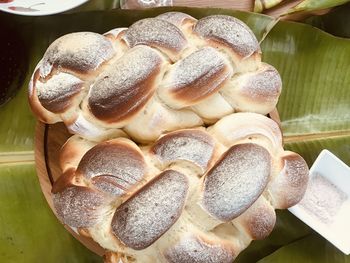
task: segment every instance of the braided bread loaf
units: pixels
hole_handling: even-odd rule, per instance
[[[179,263],[196,262],[231,263],[234,259],[252,240],[265,238],[272,230],[275,224],[276,217],[274,209],[285,209],[299,202],[305,193],[308,177],[308,168],[304,160],[298,154],[283,150],[281,133],[277,124],[272,120],[262,115],[254,113],[236,113],[225,117],[209,128],[187,129],[171,132],[161,137],[152,144],[140,147],[127,138],[118,138],[98,143],[89,141],[75,135],[70,138],[62,148],[60,161],[63,173],[52,189],[54,205],[59,218],[66,224],[79,229],[80,233],[90,236],[103,247],[112,252],[113,262],[140,262],[145,263],[164,262]]]
[[[103,35],[89,32],[72,33],[61,37],[50,45],[33,74],[29,87],[29,99],[32,110],[41,121],[48,123],[63,121],[71,133],[96,141],[116,133],[119,135],[125,132],[135,141],[140,142],[154,141],[164,132],[210,124],[234,112],[245,111],[267,114],[274,109],[281,91],[281,80],[279,74],[272,66],[261,62],[261,53],[258,41],[250,29],[241,21],[233,17],[220,15],[210,16],[197,20],[185,13],[171,12],[156,17],[140,20],[128,28],[118,28],[110,31]]]

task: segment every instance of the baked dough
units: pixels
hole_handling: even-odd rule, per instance
[[[100,142],[92,142],[75,135],[70,138],[62,148],[60,162],[63,173],[52,189],[54,204],[58,217],[66,224],[91,237],[108,251],[110,262],[175,263],[197,262],[230,263],[253,240],[262,239],[269,235],[274,227],[276,219],[275,209],[285,209],[298,203],[304,195],[308,179],[308,167],[302,157],[295,153],[283,150],[281,130],[274,121],[262,115],[254,113],[236,113],[224,117],[211,127],[179,130],[164,135],[151,144],[139,146],[127,138],[118,138]]]
[[[281,79],[276,69],[272,66],[261,62],[261,52],[258,41],[251,30],[241,21],[231,16],[217,15],[205,17],[198,20],[184,13],[170,12],[154,18],[146,18],[136,22],[128,28],[116,28],[102,35],[90,32],[72,33],[61,37],[51,44],[36,67],[29,85],[29,99],[32,110],[41,121],[50,124],[63,121],[70,132],[91,140],[98,141],[112,133],[126,132],[135,142],[147,143],[156,139],[163,133],[180,129],[212,124],[221,118],[235,112],[253,112],[265,115],[275,108],[281,91]]]

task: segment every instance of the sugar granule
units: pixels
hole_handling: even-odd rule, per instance
[[[335,217],[343,203],[347,199],[347,195],[323,176],[316,174],[310,181],[307,190],[303,199],[301,200],[300,205],[309,213],[313,216],[317,218],[322,222],[326,224],[330,224],[334,221]]]

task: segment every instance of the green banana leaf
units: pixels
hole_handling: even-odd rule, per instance
[[[321,29],[333,35],[341,37],[350,38],[350,3],[335,8],[330,12],[321,16],[314,16],[309,18],[304,22]]]
[[[0,261],[5,263],[36,262],[65,262],[70,263],[87,262],[91,263],[96,262],[102,262],[98,256],[88,252],[80,243],[73,239],[63,226],[57,223],[57,219],[50,211],[45,199],[41,193],[35,173],[35,168],[34,163],[30,162],[24,163],[0,164],[0,204],[1,209],[0,218]]]
[[[303,1],[288,11],[288,13],[291,13],[303,11],[312,11],[325,9],[341,5],[345,3],[349,2],[349,0],[305,0]]]
[[[349,262],[349,257],[346,256],[338,250],[328,242],[316,234],[313,234],[308,236],[281,248],[267,257],[257,262],[262,263],[290,262],[316,263],[343,262]],[[288,257],[288,260],[285,259]]]
[[[285,138],[286,148],[300,153],[311,166],[321,149],[327,148],[343,159],[346,163],[350,165],[350,94],[348,90],[350,83],[350,40],[332,37],[321,31],[304,24],[288,23],[288,30],[286,31],[283,23],[279,23],[261,45],[264,52],[264,60],[272,64],[281,72],[283,83],[283,94],[279,101],[278,108],[282,122],[282,126]]]
[[[311,232],[310,228],[286,210],[277,211],[277,219],[275,227],[273,231],[268,238],[264,239],[265,240],[253,241],[248,248],[239,254],[234,263],[242,263],[257,262],[257,260],[265,257],[287,244],[304,237],[308,236]]]
[[[0,14],[0,25],[10,25],[22,35],[24,40],[23,48],[27,48],[30,58],[26,81],[20,91],[13,100],[0,108],[0,188],[0,199],[2,211],[0,218],[0,262],[96,262],[100,259],[84,248],[72,237],[63,228],[47,206],[41,193],[34,169],[33,152],[33,141],[35,122],[27,104],[26,89],[31,74],[49,44],[58,37],[69,32],[88,30],[102,33],[119,26],[127,26],[139,19],[156,15],[169,10],[184,11],[198,18],[213,14],[224,14],[236,16],[248,24],[260,40],[274,19],[266,16],[229,10],[213,9],[161,8],[156,10],[134,11],[119,10],[86,12],[45,17],[22,17],[5,14]],[[350,82],[350,41],[330,35],[308,25],[290,22],[279,22],[268,34],[262,44],[263,60],[275,66],[281,74],[283,82],[283,90],[278,107],[282,121],[286,147],[301,154],[311,164],[323,148],[329,149],[350,165],[350,94],[348,90]],[[315,236],[311,230],[287,211],[279,211],[277,225],[271,236],[267,240],[256,241],[237,258],[237,262],[256,262],[264,258],[269,259],[277,254],[281,262],[294,262],[291,253],[298,253],[303,262],[303,253],[309,249],[309,254],[305,258],[305,263],[309,258],[317,260],[319,251],[313,249],[312,244],[297,242],[311,237],[322,243],[327,242],[320,237]],[[337,250],[328,249],[325,257],[329,263],[350,262],[350,257],[338,257]],[[295,244],[295,250],[289,248]]]

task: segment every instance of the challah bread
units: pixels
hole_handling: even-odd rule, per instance
[[[276,219],[275,209],[284,209],[294,205],[301,199],[306,189],[308,178],[308,166],[298,154],[284,150],[282,146],[282,136],[278,125],[272,120],[262,115],[254,113],[235,113],[225,117],[209,128],[196,128],[179,130],[165,134],[151,144],[139,146],[127,138],[118,138],[100,142],[92,142],[75,135],[70,138],[62,148],[60,162],[63,173],[53,188],[53,200],[57,215],[62,221],[82,234],[89,236],[108,251],[107,256],[108,262],[150,262],[179,263],[196,262],[231,263],[235,258],[252,240],[265,238],[273,230]]]
[[[128,28],[116,28],[103,35],[89,32],[72,33],[61,37],[50,45],[34,72],[29,85],[29,99],[32,110],[40,120],[46,123],[64,122],[70,132],[91,140],[98,141],[112,133],[124,131],[135,141],[140,142],[153,141],[165,132],[208,124],[212,124],[221,118],[235,112],[244,111],[266,114],[274,109],[281,91],[281,80],[278,71],[270,65],[261,62],[261,52],[257,39],[249,28],[242,22],[234,17],[219,15],[209,16],[198,20],[184,13],[170,12],[154,18],[146,18],[135,23]]]

